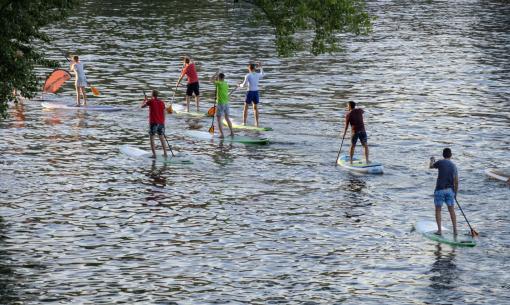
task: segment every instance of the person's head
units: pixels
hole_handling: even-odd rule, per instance
[[[451,149],[449,148],[445,148],[443,151],[443,156],[446,160],[447,159],[451,158],[452,154]]]
[[[184,61],[185,64],[189,64],[190,62],[190,58],[187,56],[185,56],[183,61]]]
[[[76,55],[75,54],[72,58],[74,62],[78,62],[79,61],[79,57]]]
[[[223,81],[225,77],[224,73],[219,73],[218,78],[220,81]]]
[[[152,97],[154,98],[158,98],[159,92],[156,90],[152,90]]]
[[[355,109],[356,105],[357,104],[353,101],[349,101],[347,105],[348,105],[349,112],[350,111],[352,110]]]
[[[255,71],[256,69],[256,64],[252,63],[251,62],[248,66],[248,70],[251,72]]]

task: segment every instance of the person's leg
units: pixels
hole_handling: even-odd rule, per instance
[[[227,122],[228,126],[230,130],[230,136],[233,137],[234,135],[233,129],[231,121],[229,117],[229,113],[225,113],[225,119]]]
[[[438,231],[437,229],[437,234],[440,235],[442,234],[441,223],[441,206],[437,206],[436,204],[435,209],[435,217],[437,225]]]
[[[195,95],[195,97],[197,112],[201,111],[199,109],[199,103],[200,97],[199,95]]]
[[[188,95],[187,94],[185,98],[186,104],[186,111],[189,112],[190,100],[190,96]]]
[[[75,87],[76,87],[76,105],[79,106],[80,106],[80,88],[77,84]]]
[[[167,156],[167,149],[165,143],[164,134],[160,134],[159,137],[164,153],[164,154],[165,159]]]
[[[152,158],[156,158],[155,146],[154,139],[154,135],[151,134],[150,137],[150,142],[152,154]]]
[[[363,145],[365,157],[366,162],[367,164],[371,163],[369,161],[369,151],[367,143],[365,142]]]
[[[253,106],[254,115],[256,124],[256,127],[259,127],[259,116],[258,107],[256,103],[254,103]]]
[[[453,232],[456,237],[457,234],[457,229],[456,216],[454,207],[454,197],[455,195],[452,189],[449,189],[445,196],[445,200],[450,216],[452,223],[453,228]]]
[[[246,125],[247,121],[248,108],[248,104],[245,102],[243,110],[243,125]]]
[[[86,88],[85,87],[81,87],[82,96],[84,101],[84,106],[88,105],[87,104]]]
[[[195,95],[195,97],[197,112],[201,111],[199,109],[200,92],[199,91],[199,83],[197,82],[194,84],[193,91]]]
[[[444,197],[441,191],[435,191],[434,194],[435,215],[436,222],[438,230],[437,230],[436,234],[442,235],[441,220],[441,210],[442,204],[444,200]]]
[[[219,136],[220,138],[224,138],[224,135],[222,125],[222,116],[219,111],[217,115],[216,115],[218,127],[219,132]]]

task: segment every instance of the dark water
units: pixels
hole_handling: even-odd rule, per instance
[[[225,2],[195,1],[192,6],[179,2],[88,1],[66,22],[47,29],[56,40],[47,50],[50,57],[61,60],[59,49],[80,53],[89,79],[103,94],[90,102],[124,108],[118,113],[47,111],[34,101],[11,109],[8,120],[0,122],[0,203],[0,304],[401,304],[510,304],[509,279],[509,187],[484,177],[484,168],[509,166],[510,126],[510,5],[495,1],[406,2],[369,2],[369,10],[378,17],[371,37],[346,38],[345,53],[315,57],[303,55],[288,59],[276,58],[270,27],[250,25],[247,10],[225,6]],[[148,150],[147,112],[138,108],[143,88],[159,88],[168,101],[181,64],[178,57],[190,53],[199,63],[204,109],[211,105],[212,86],[205,80],[221,67],[231,85],[242,80],[249,60],[262,60],[268,76],[262,82],[261,125],[272,126],[271,145],[262,147],[211,143],[185,136],[190,120],[172,115],[167,121],[167,131],[175,149],[194,159],[191,166],[171,166],[129,158],[119,153],[119,146],[126,143]],[[433,217],[432,193],[436,172],[426,169],[430,155],[438,157],[445,146],[451,147],[460,173],[459,200],[473,225],[482,234],[475,249],[453,248],[433,243],[410,231],[414,222]],[[385,163],[384,176],[358,176],[333,166],[339,144],[344,102],[355,99],[365,111],[372,159]],[[243,94],[235,92],[231,105],[234,117],[239,118]],[[63,95],[72,98],[72,84],[67,84]],[[466,232],[467,225],[459,214],[460,228]],[[204,119],[200,123],[205,131],[211,123]]]

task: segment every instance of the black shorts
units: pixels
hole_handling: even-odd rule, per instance
[[[150,124],[149,133],[152,136],[157,135],[164,135],[165,131],[165,127],[164,124]]]
[[[193,94],[193,93],[197,96],[199,96],[199,82],[194,82],[196,83],[187,84],[187,88],[186,95],[188,96],[192,96]]]
[[[356,145],[358,138],[363,145],[367,144],[367,135],[365,131],[361,131],[354,133],[351,137],[351,143],[352,145]]]

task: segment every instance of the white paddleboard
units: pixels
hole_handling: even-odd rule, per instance
[[[446,228],[442,226],[442,235],[438,235],[434,234],[437,230],[437,225],[435,221],[423,220],[419,220],[415,225],[416,231],[428,239],[453,246],[472,247],[476,246],[475,240],[470,236],[460,236],[455,237],[451,231]]]
[[[224,130],[225,136],[224,138],[219,138],[219,135],[216,133],[213,135],[208,132],[202,131],[188,131],[187,134],[193,137],[204,140],[215,140],[227,142],[247,144],[255,144],[262,145],[269,144],[269,139],[267,138],[250,137],[246,136],[240,136],[236,135],[233,137],[229,137],[229,132]]]
[[[353,157],[353,164],[350,163],[350,157],[346,155],[342,155],[338,160],[338,164],[342,167],[348,170],[360,173],[371,174],[383,174],[384,168],[381,163],[373,162],[368,164],[356,157]]]
[[[492,178],[505,182],[509,181],[510,177],[510,170],[500,169],[486,169],[485,172],[486,175]]]
[[[101,105],[89,105],[83,106],[83,105],[79,107],[74,104],[64,103],[46,102],[42,102],[41,104],[43,108],[50,109],[54,109],[75,110],[96,111],[101,111],[110,112],[123,110],[121,108],[111,107],[113,106]]]
[[[151,158],[152,156],[152,152],[147,151],[128,145],[122,145],[120,148],[120,152],[130,157],[134,158],[145,159],[156,160],[160,162],[171,164],[192,164],[193,162],[184,156],[178,154],[174,157],[172,157],[170,151],[168,151],[169,156],[165,158],[162,154],[158,154],[155,159]]]

